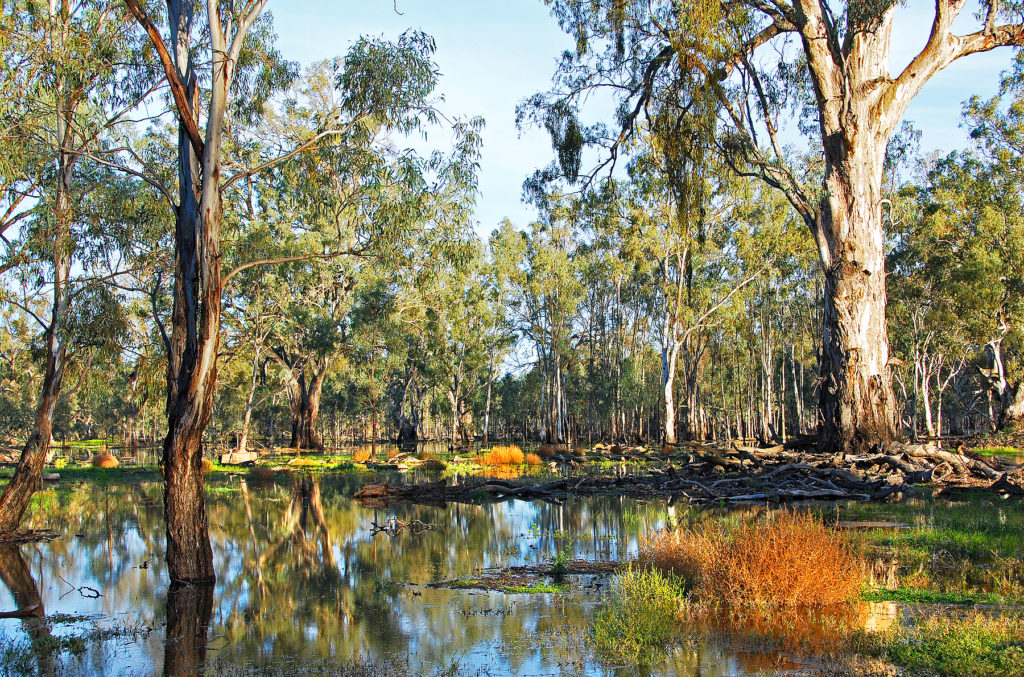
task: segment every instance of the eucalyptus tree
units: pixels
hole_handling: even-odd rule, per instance
[[[247,190],[239,193],[240,213],[248,221],[239,251],[259,252],[263,263],[278,263],[278,268],[264,278],[264,289],[278,308],[265,340],[269,356],[282,367],[292,409],[292,447],[322,448],[317,426],[323,384],[333,361],[347,348],[353,291],[367,265],[383,266],[403,280],[419,265],[433,261],[424,248],[423,233],[452,218],[465,220],[475,186],[475,162],[478,151],[480,120],[457,120],[451,126],[454,141],[448,152],[437,151],[424,157],[408,149],[400,150],[391,142],[395,132],[414,133],[422,123],[437,122],[433,92],[437,77],[429,62],[431,46],[425,36],[409,33],[392,48],[405,51],[407,60],[395,77],[408,77],[414,93],[388,117],[366,118],[352,133],[328,136],[314,148],[286,160],[265,175],[254,197]],[[314,64],[278,114],[264,123],[273,131],[259,144],[277,146],[276,134],[295,135],[294,128],[315,131],[319,121],[337,114],[338,102],[353,93],[344,87],[361,87],[361,81],[349,80],[352,62],[335,61]],[[368,41],[353,48],[371,53],[389,48],[383,41]],[[243,281],[240,294],[245,297],[257,290]],[[424,49],[415,62],[409,51],[415,47]],[[256,269],[243,264],[243,276]]]
[[[95,245],[93,253],[106,247],[104,228],[82,221],[81,199],[102,180],[81,158],[104,144],[104,136],[117,125],[131,122],[126,115],[153,90],[154,80],[151,70],[139,60],[141,46],[128,29],[130,20],[117,2],[79,3],[24,0],[5,4],[0,13],[12,30],[0,41],[0,49],[9,60],[0,73],[6,93],[3,148],[21,147],[6,156],[0,175],[4,213],[0,218],[0,235],[4,235],[5,257],[0,269],[14,270],[23,282],[32,279],[37,293],[49,296],[46,321],[25,307],[42,328],[46,345],[44,373],[33,432],[23,448],[15,474],[0,496],[0,534],[15,530],[39,481],[52,436],[54,420],[75,331],[74,301],[98,300],[95,276],[111,277],[116,273],[102,253],[87,262],[85,250]],[[81,276],[72,275],[75,265],[85,271]],[[91,308],[83,308],[79,315],[89,317]],[[19,232],[7,238],[13,226]]]
[[[998,428],[1016,428],[1024,418],[1024,401],[1021,352],[1024,348],[1021,319],[1024,312],[1024,278],[1020,272],[1024,264],[1024,227],[1021,176],[1002,163],[971,153],[953,153],[937,162],[928,173],[926,184],[918,189],[919,215],[906,230],[891,256],[897,292],[909,302],[902,310],[905,330],[913,339],[910,356],[915,362],[920,390],[928,407],[929,380],[936,377],[946,361],[955,363],[972,347],[985,353],[985,366],[977,364],[977,372],[998,405],[993,422]],[[931,423],[929,409],[925,423]]]
[[[607,164],[626,146],[639,120],[666,107],[676,112],[668,117],[684,125],[694,110],[700,120],[712,109],[719,122],[716,145],[737,172],[758,177],[782,192],[813,236],[825,282],[820,404],[823,448],[857,449],[897,438],[887,336],[882,185],[886,147],[912,99],[934,75],[959,58],[1003,46],[1024,44],[1024,24],[1016,23],[1017,6],[991,1],[983,3],[975,31],[957,35],[953,25],[967,4],[964,0],[937,0],[926,44],[897,75],[890,75],[890,52],[897,4],[848,2],[837,7],[800,0],[773,3],[696,0],[655,2],[554,0],[550,5],[558,21],[577,41],[577,52],[564,54],[552,92],[533,98],[520,113],[534,116],[550,130],[561,161],[541,179],[561,173],[573,181],[580,178],[580,149],[586,145],[604,146]],[[794,108],[802,113],[795,125],[817,149],[824,163],[818,188],[795,168],[781,139],[792,123],[783,116]],[[617,95],[617,129],[582,125],[577,114],[583,98],[597,87]]]
[[[568,409],[569,403],[565,387],[565,370],[574,357],[575,329],[584,290],[579,274],[578,245],[572,223],[572,207],[553,200],[554,207],[545,222],[534,222],[529,232],[519,232],[507,221],[491,239],[492,247],[503,260],[510,262],[509,277],[512,287],[511,313],[516,329],[530,344],[542,375],[541,408],[543,418],[541,436],[548,443],[564,443],[569,441]]]
[[[492,287],[493,279],[488,274],[482,243],[474,238],[467,238],[464,248],[469,251],[449,259],[451,263],[432,276],[425,291],[429,304],[426,308],[423,328],[429,357],[425,376],[443,389],[451,422],[450,435],[452,444],[467,444],[472,430],[469,420],[472,410],[472,400],[482,391],[486,392],[502,359],[500,331],[503,317],[503,308],[495,304],[496,292]]]

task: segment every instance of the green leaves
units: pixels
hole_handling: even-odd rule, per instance
[[[343,92],[342,110],[354,117],[368,117],[386,128],[409,132],[419,128],[423,122],[436,122],[436,115],[429,98],[437,84],[438,72],[432,60],[435,44],[433,38],[419,31],[407,31],[394,43],[380,39],[360,38],[345,57],[344,69],[337,78],[337,85]]]

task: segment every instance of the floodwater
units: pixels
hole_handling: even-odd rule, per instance
[[[114,630],[112,638],[58,664],[35,663],[41,673],[94,675],[207,674],[337,674],[346,663],[378,667],[372,674],[634,675],[638,668],[592,650],[587,626],[607,598],[610,576],[569,576],[565,592],[528,594],[430,587],[433,582],[479,578],[482,569],[545,563],[561,552],[593,562],[619,562],[636,555],[639,536],[683,516],[663,501],[645,503],[618,497],[573,498],[560,505],[522,500],[476,505],[362,507],[350,497],[371,475],[352,473],[318,478],[298,474],[268,483],[237,476],[213,480],[206,493],[217,579],[212,602],[193,591],[169,595],[165,563],[161,484],[153,482],[120,484],[69,483],[42,491],[26,527],[55,529],[60,537],[50,542],[7,547],[0,554],[0,611],[21,608],[38,599],[47,619],[0,619],[0,646],[31,637],[80,635],[96,629]],[[795,665],[771,654],[745,653],[724,643],[693,642],[672,650],[648,674],[740,675]],[[371,532],[374,524],[385,525],[390,518],[436,525],[436,529],[392,535]],[[208,635],[196,637],[205,609],[211,609]]]

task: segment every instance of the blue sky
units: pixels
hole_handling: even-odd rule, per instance
[[[506,216],[522,228],[535,216],[534,209],[520,202],[522,179],[550,161],[552,156],[548,136],[537,129],[518,133],[514,123],[515,105],[528,95],[548,88],[559,54],[574,44],[559,28],[541,0],[366,0],[362,2],[331,2],[327,0],[270,1],[283,56],[304,64],[344,54],[358,35],[394,37],[409,28],[418,28],[435,37],[445,112],[454,115],[480,115],[486,119],[477,214],[481,234],[489,233]],[[996,92],[1000,72],[1010,66],[1012,51],[1004,49],[960,60],[932,79],[911,105],[906,117],[922,130],[922,151],[949,150],[967,144],[966,134],[960,127],[961,103],[975,93],[987,98]],[[898,10],[892,50],[891,71],[897,73],[926,42],[933,2],[912,0]],[[956,26],[962,33],[972,30],[974,6],[966,7]]]

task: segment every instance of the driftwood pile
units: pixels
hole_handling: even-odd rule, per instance
[[[662,453],[615,449],[615,453],[589,454],[559,454],[549,459],[574,468],[594,459],[623,462],[611,476],[577,475],[543,483],[483,479],[450,486],[446,480],[413,485],[369,484],[355,494],[357,501],[380,506],[396,500],[428,504],[490,500],[522,499],[558,502],[567,496],[609,493],[639,497],[664,496],[693,503],[784,502],[807,500],[891,500],[899,498],[909,485],[924,483],[958,486],[979,486],[1003,495],[1024,495],[1019,479],[1024,465],[1015,465],[969,453],[945,451],[930,445],[892,445],[877,452],[857,455],[820,453],[808,439],[799,439],[771,448],[746,447],[733,443],[716,446],[690,443],[662,449]],[[649,462],[627,466],[627,460]]]

